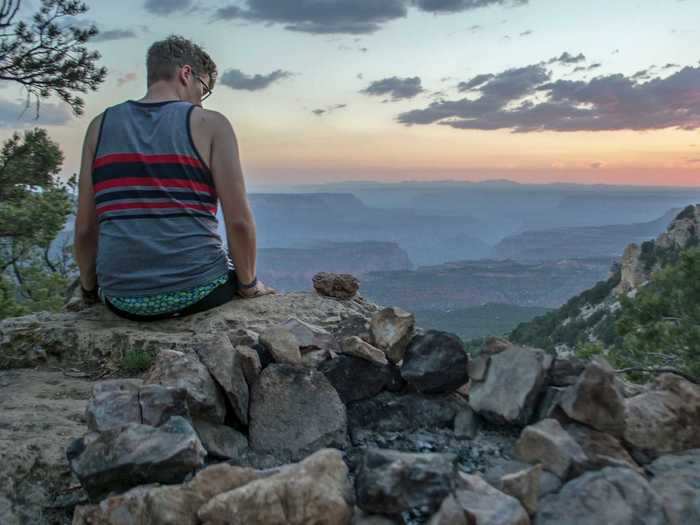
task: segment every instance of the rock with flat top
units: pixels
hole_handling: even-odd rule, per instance
[[[359,280],[351,274],[342,274],[326,272],[320,272],[313,276],[312,281],[314,289],[321,295],[343,299],[350,299],[356,294],[359,287]]]
[[[371,343],[385,352],[389,360],[393,363],[399,363],[403,358],[405,350],[413,336],[415,325],[415,318],[413,314],[397,307],[388,307],[374,314],[370,320],[370,327]]]

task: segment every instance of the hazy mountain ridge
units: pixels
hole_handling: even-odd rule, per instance
[[[609,258],[586,259],[524,263],[508,260],[457,261],[433,266],[423,266],[413,271],[373,272],[366,274],[362,284],[363,295],[380,304],[394,304],[410,310],[442,310],[478,306],[488,303],[504,303],[521,306],[557,307],[595,282],[608,275],[610,266]]]
[[[506,237],[495,246],[493,252],[495,257],[529,261],[568,258],[617,256],[630,242],[641,242],[651,237],[655,237],[665,231],[669,224],[682,209],[674,208],[658,219],[650,222],[601,226],[567,227],[528,231]]]
[[[377,241],[366,241],[362,242],[319,242],[306,248],[263,248],[258,250],[258,260],[257,265],[260,269],[258,275],[266,282],[282,291],[308,290],[314,274],[321,272],[351,273],[360,278],[367,272],[386,269],[395,270],[411,270],[413,266],[406,252],[396,243]]]

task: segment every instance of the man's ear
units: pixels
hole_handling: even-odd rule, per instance
[[[183,65],[179,70],[178,75],[178,79],[180,80],[183,85],[187,85],[188,82],[190,78],[193,73],[191,66],[187,65]]]

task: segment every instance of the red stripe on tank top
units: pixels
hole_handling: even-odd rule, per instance
[[[202,211],[207,211],[215,215],[217,207],[195,204],[171,202],[164,203],[123,203],[107,205],[97,207],[97,216],[110,211],[145,209],[157,209],[180,208],[187,208]]]
[[[186,179],[162,179],[151,177],[124,177],[122,178],[112,179],[101,182],[94,185],[94,189],[95,193],[110,188],[127,188],[133,186],[147,186],[167,188],[185,188],[208,193],[214,197],[216,194],[215,189],[210,185]]]
[[[97,168],[114,163],[125,163],[142,162],[146,164],[177,164],[188,165],[202,169],[206,169],[205,165],[197,159],[189,156],[173,154],[165,155],[147,155],[136,153],[119,153],[102,156],[94,160],[93,168]]]

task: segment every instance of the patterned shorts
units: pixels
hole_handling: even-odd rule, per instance
[[[117,297],[106,297],[112,305],[121,310],[132,314],[143,315],[154,315],[173,312],[187,307],[199,301],[220,285],[225,284],[228,280],[228,274],[224,274],[208,284],[185,290],[172,292],[168,292],[155,295],[145,296]]]

